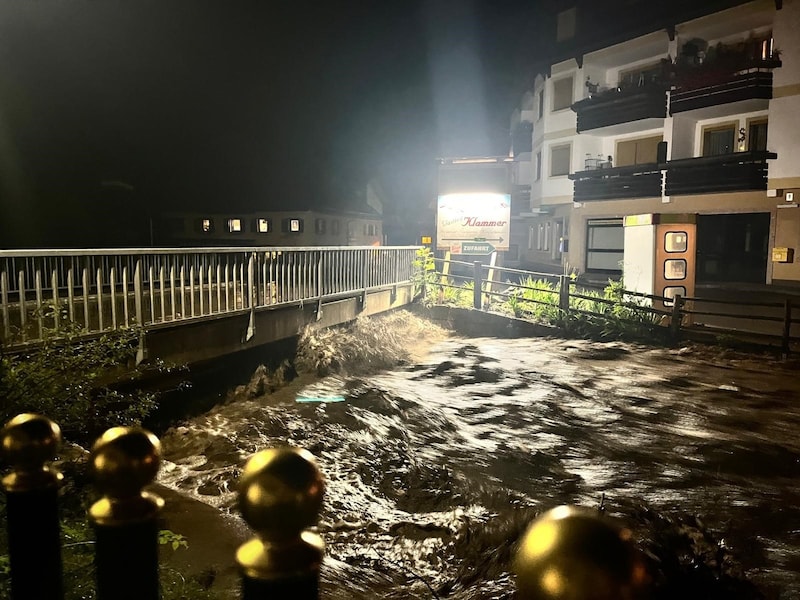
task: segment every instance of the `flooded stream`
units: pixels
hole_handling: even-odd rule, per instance
[[[160,481],[226,511],[233,507],[235,481],[247,457],[261,448],[286,444],[304,447],[316,456],[327,481],[326,501],[319,527],[327,545],[324,598],[508,598],[514,585],[507,563],[515,539],[535,513],[566,502],[599,508],[628,522],[655,566],[663,597],[800,598],[800,383],[795,376],[796,364],[709,348],[672,349],[549,338],[459,338],[404,312],[360,323],[347,336],[318,331],[301,341],[297,375],[265,374],[205,414],[170,429],[162,437],[166,461]],[[345,401],[300,403],[297,398],[343,397]]]

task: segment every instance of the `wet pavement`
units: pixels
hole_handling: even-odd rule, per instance
[[[507,598],[514,586],[507,565],[515,539],[535,513],[565,503],[599,507],[629,523],[652,561],[663,590],[669,589],[665,578],[681,576],[698,590],[704,584],[721,598],[795,598],[800,596],[800,387],[795,363],[701,347],[671,349],[548,338],[459,338],[404,312],[386,318],[360,322],[350,336],[310,335],[301,344],[300,375],[293,380],[261,387],[261,396],[241,390],[230,400],[162,435],[166,461],[160,482],[226,512],[233,506],[235,481],[247,457],[259,449],[287,443],[313,451],[327,480],[326,500],[319,528],[328,546],[323,598]],[[344,396],[344,403],[297,403],[297,397]],[[398,361],[397,347],[415,347],[420,354]]]

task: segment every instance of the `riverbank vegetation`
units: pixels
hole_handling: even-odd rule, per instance
[[[57,467],[65,474],[65,485],[60,496],[64,587],[66,600],[85,600],[94,598],[94,536],[86,518],[86,510],[96,498],[88,473],[85,448],[106,428],[119,425],[137,425],[155,410],[158,396],[156,392],[142,390],[136,383],[150,370],[167,373],[171,368],[161,362],[143,367],[135,364],[140,333],[136,328],[106,333],[96,338],[84,339],[80,327],[65,320],[62,314],[62,325],[57,333],[49,330],[41,346],[13,354],[0,350],[0,422],[5,423],[19,413],[30,412],[45,415],[59,424],[68,442]],[[161,568],[163,600],[216,599],[200,581],[171,568]],[[0,598],[10,597],[10,573],[6,527],[0,527]],[[180,536],[164,529],[159,538],[165,552],[179,552],[189,542]],[[6,522],[6,494],[0,494],[0,521]]]
[[[482,304],[485,309],[547,325],[557,327],[567,336],[602,341],[618,340],[637,341],[667,341],[667,329],[660,324],[664,316],[653,311],[642,299],[627,293],[621,280],[611,280],[603,290],[585,289],[571,292],[567,311],[561,304],[561,282],[528,276],[517,283],[507,283],[482,284]],[[437,272],[433,256],[428,248],[418,250],[414,265],[416,269],[415,290],[422,303],[429,306],[436,304],[473,308],[475,282],[454,277],[443,276]]]

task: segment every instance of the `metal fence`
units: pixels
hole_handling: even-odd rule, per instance
[[[238,482],[239,510],[256,535],[239,547],[231,561],[239,568],[242,600],[314,600],[328,596],[319,579],[326,547],[321,536],[312,531],[323,505],[324,478],[311,454],[303,449],[285,447],[260,451],[249,459]],[[94,533],[94,576],[97,600],[159,600],[158,517],[165,503],[159,496],[145,489],[157,476],[161,455],[160,442],[153,434],[141,428],[115,427],[105,432],[92,447],[88,466],[101,497],[89,507],[87,516]],[[594,512],[563,505],[538,517],[518,542],[513,567],[517,575],[518,598],[587,598],[611,600],[646,598],[653,581],[643,554],[633,545],[631,532]],[[58,503],[61,478],[49,463],[58,450],[61,432],[56,424],[42,416],[25,414],[14,417],[0,432],[0,457],[13,468],[1,481],[6,501],[12,600],[64,600]],[[338,597],[345,597],[346,590],[336,589]]]
[[[414,247],[340,247],[272,248],[239,248],[56,250],[0,251],[0,343],[6,346],[35,342],[70,325],[87,335],[135,325],[154,326],[279,305],[351,295],[356,292],[409,282],[413,275]]]
[[[771,293],[772,298],[756,301],[740,298],[680,297],[669,298],[620,289],[611,297],[604,295],[605,286],[576,282],[566,275],[519,270],[454,260],[434,259],[437,266],[435,281],[426,282],[437,289],[434,298],[440,302],[470,300],[473,308],[492,310],[504,305],[512,309],[516,306],[546,306],[555,310],[561,319],[577,315],[600,318],[609,317],[615,306],[628,308],[628,318],[614,313],[615,319],[635,325],[654,337],[675,342],[684,339],[726,344],[735,343],[778,348],[784,356],[798,351],[800,344],[800,319],[797,315],[800,304],[800,299],[789,297],[777,298],[777,294]],[[526,316],[526,311],[520,310],[516,316]]]

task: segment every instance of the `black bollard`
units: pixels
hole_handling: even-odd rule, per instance
[[[591,511],[569,506],[562,506],[546,512],[531,525],[521,539],[514,562],[514,569],[517,575],[517,597],[521,600],[643,600],[650,597],[650,577],[644,560],[632,542],[630,530],[617,526],[614,522]]]
[[[245,520],[258,535],[241,546],[235,555],[241,572],[243,600],[260,600],[290,598],[294,600],[317,600],[319,596],[319,573],[324,553],[324,543],[318,535],[305,529],[316,523],[323,502],[324,486],[322,476],[310,452],[295,448],[281,448],[262,451],[254,455],[247,463],[239,483],[239,508]]]
[[[98,489],[104,496],[89,508],[89,518],[96,533],[96,572],[98,600],[156,600],[160,597],[158,561],[158,516],[164,501],[158,496],[142,489],[155,478],[158,471],[161,453],[159,441],[153,434],[140,428],[118,427],[107,430],[94,444],[91,454],[91,466]]]
[[[44,464],[53,458],[61,442],[60,428],[47,418],[32,414],[21,414],[9,421],[0,434],[0,443],[3,459],[12,465],[13,471],[2,479],[2,486],[6,494],[12,600],[62,600],[63,588],[60,531],[58,509],[58,490],[62,476]]]

